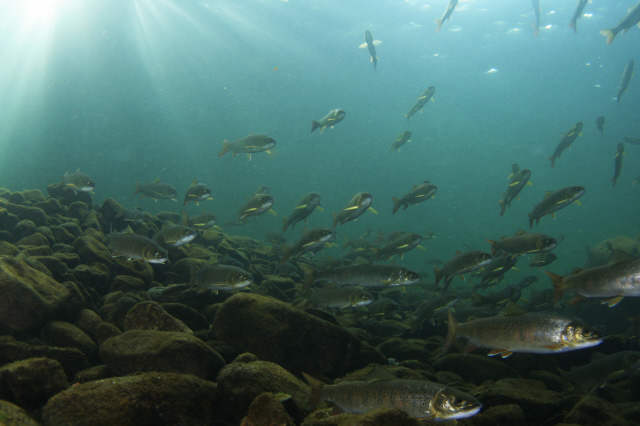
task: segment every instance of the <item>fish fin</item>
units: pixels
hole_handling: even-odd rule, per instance
[[[599,31],[599,33],[607,38],[607,45],[610,45],[613,41],[616,35],[616,33],[615,33],[609,29],[605,29],[607,30],[603,30]]]
[[[381,367],[380,365],[374,364],[373,368],[367,375],[365,380],[370,383],[378,381],[391,380],[399,379],[391,373]]]
[[[317,121],[313,120],[312,121],[312,126],[311,133],[313,133],[320,125]]]
[[[371,207],[369,207],[368,210],[377,215],[378,215],[378,212],[374,209]]]
[[[314,281],[315,270],[311,267],[305,264],[301,263],[300,262],[300,266],[303,271],[304,277],[303,293],[307,292],[311,287],[313,285]]]
[[[551,213],[552,218],[555,220],[556,219],[556,215],[554,211],[553,213]]]
[[[464,274],[460,274],[460,278],[464,281],[465,281],[465,277]]]
[[[441,268],[435,267],[433,269],[435,276],[435,283],[436,287],[437,285],[443,277],[442,273]]]
[[[358,46],[360,48],[367,48],[367,44],[366,42]]]
[[[499,355],[503,358],[505,358],[511,355],[513,353],[507,349],[493,349],[486,355],[491,356]]]
[[[393,210],[392,214],[395,214],[398,210],[400,206],[400,201],[398,198],[394,197],[392,197],[392,201],[394,204]]]
[[[509,183],[509,187],[515,186],[519,184],[521,182],[517,181],[515,182],[514,182],[510,184]]]
[[[452,314],[451,309],[448,309],[448,332],[444,343],[443,350],[446,351],[451,345],[456,338],[456,329],[458,325],[458,322]]]
[[[578,294],[576,294],[569,302],[569,306],[571,306],[580,302],[586,299],[588,297]],[[605,303],[607,302],[602,302]]]
[[[321,206],[317,206],[316,209],[322,212],[324,212],[324,210]]]
[[[247,153],[248,160],[251,161],[252,155],[251,157],[251,153]]]
[[[491,240],[489,239],[485,239],[491,246],[491,252],[492,256],[495,256],[497,252],[497,250],[495,246],[496,241]]]
[[[309,405],[312,407],[318,405],[322,400],[323,386],[324,388],[325,384],[318,380],[303,372],[301,373],[311,388],[311,393],[309,399]]]
[[[562,284],[564,280],[564,277],[547,271],[542,271],[550,277],[552,286],[554,287],[554,306],[556,306],[563,295],[564,291]]]
[[[578,201],[580,200],[576,200],[572,202],[575,204],[581,205],[582,204]]]
[[[527,181],[526,185],[528,186],[532,186],[533,185],[532,182],[528,181]]]
[[[416,248],[421,250],[426,251],[426,250],[427,249],[422,246],[418,245],[417,247],[416,245]]]
[[[288,246],[284,245],[280,246],[282,247],[284,254],[280,262],[280,265],[284,264],[291,256],[291,250]]]
[[[359,208],[359,206],[353,206],[351,207],[346,208],[343,210],[347,211],[352,210]]]
[[[266,213],[268,213],[274,216],[277,216],[277,214],[274,210],[270,209],[266,211],[268,212]]]
[[[469,340],[465,346],[464,351],[464,353],[469,353],[480,347],[479,345]]]
[[[608,304],[606,305],[610,308],[615,306],[622,301],[623,297],[624,296],[618,296],[607,299],[604,299],[606,300],[600,303],[603,304]]]
[[[528,312],[515,303],[511,301],[508,301],[504,306],[504,307],[499,310],[498,315],[501,316],[511,316],[522,315],[527,313]]]
[[[455,254],[456,256],[462,253],[461,252],[460,250],[456,250]]]
[[[299,209],[303,209],[307,207],[306,203],[305,205],[300,205],[295,207],[294,210]]]
[[[435,22],[437,26],[436,28],[436,32],[437,34],[440,30],[442,25],[442,20],[441,18],[437,18],[434,22]]]
[[[334,403],[334,404],[331,410],[331,416],[338,415],[344,413],[345,411],[340,407],[338,405]]]
[[[246,210],[245,209],[245,213],[257,210],[257,208],[250,208]]]
[[[374,40],[373,43],[374,46],[377,46],[381,44],[383,42],[379,40]]]

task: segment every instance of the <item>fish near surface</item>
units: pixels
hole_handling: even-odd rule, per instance
[[[335,385],[327,385],[302,372],[312,389],[309,401],[309,405],[313,407],[323,401],[331,401],[334,405],[333,413],[345,412],[360,414],[382,407],[395,408],[400,410],[411,416],[421,420],[440,421],[466,418],[477,414],[483,406],[474,397],[452,387],[428,381],[418,380],[399,379],[376,364],[369,374],[366,381],[343,381]]]
[[[510,182],[506,192],[501,194],[504,198],[498,202],[501,208],[500,216],[503,216],[507,207],[510,207],[510,203],[515,199],[519,199],[519,192],[527,185],[533,185],[529,180],[532,172],[528,169],[520,170],[518,164],[512,164],[512,174],[509,176]]]
[[[287,230],[290,225],[293,230],[297,222],[304,221],[308,223],[307,218],[309,216],[317,209],[323,211],[320,206],[321,198],[320,194],[314,192],[305,195],[298,203],[293,212],[289,217],[283,217],[283,225],[282,234]]]
[[[447,7],[442,17],[435,20],[436,26],[437,24],[436,31],[437,32],[439,32],[444,21],[446,20],[450,20],[451,15],[453,12],[458,2],[458,0],[449,0],[447,6]]]
[[[189,188],[187,189],[184,200],[183,205],[184,206],[191,202],[195,202],[198,206],[200,201],[211,199],[212,192],[207,185],[200,183],[194,177],[194,180]]]
[[[392,143],[390,147],[389,154],[390,155],[392,151],[397,150],[398,150],[407,142],[411,142],[410,138],[411,136],[411,132],[409,131],[403,131],[402,133],[397,136],[396,137]]]
[[[447,350],[456,338],[461,337],[469,339],[467,353],[478,347],[490,348],[489,356],[499,355],[504,358],[515,352],[547,354],[564,352],[586,348],[600,344],[603,340],[603,336],[594,329],[571,319],[554,313],[542,312],[530,313],[509,301],[499,316],[480,318],[464,323],[459,323],[449,310],[449,318],[448,331],[443,350]]]
[[[552,155],[549,159],[551,162],[551,167],[554,168],[556,158],[559,158],[564,151],[569,148],[572,143],[577,137],[582,135],[581,131],[583,127],[583,122],[578,122],[564,134],[563,134],[560,142],[557,146]]]
[[[616,153],[614,161],[614,177],[612,178],[613,186],[615,187],[618,178],[621,170],[623,166],[622,165],[624,155],[626,155],[624,151],[624,143],[619,143],[617,147]]]
[[[535,21],[532,25],[534,29],[534,36],[538,37],[537,36],[539,31],[540,23],[540,13],[541,9],[539,4],[539,0],[532,0],[532,4],[534,9]]]
[[[591,2],[591,0],[577,0],[577,2],[575,10],[569,25],[570,28],[574,29],[574,31],[577,35],[577,21],[582,15],[583,9],[585,8],[586,4]]]
[[[355,220],[369,209],[371,209],[373,213],[378,214],[371,206],[374,197],[369,193],[365,192],[360,192],[352,197],[345,207],[338,213],[333,213],[333,230],[339,222],[342,225],[347,222]]]
[[[239,267],[235,266],[220,264],[209,264],[196,271],[192,266],[189,287],[204,290],[210,289],[215,295],[220,291],[224,291],[237,290],[248,286],[253,283],[253,279],[250,273]]]
[[[311,252],[312,254],[321,249],[324,245],[333,241],[336,237],[336,233],[327,228],[316,228],[309,230],[304,229],[304,233],[300,239],[291,247],[284,246],[284,255],[279,263],[282,265],[291,257],[299,258],[302,254]]]
[[[599,33],[607,38],[607,45],[610,45],[616,36],[620,31],[624,34],[632,27],[640,22],[640,2],[635,5],[628,8],[627,15],[621,20],[617,26],[612,28],[599,31]]]
[[[598,116],[596,120],[596,125],[597,131],[599,131],[602,136],[603,134],[605,121],[605,117],[603,116]]]
[[[233,157],[242,153],[246,153],[250,161],[251,159],[251,154],[265,151],[269,154],[271,149],[275,147],[276,143],[275,139],[263,134],[254,134],[250,133],[248,136],[238,139],[233,142],[226,140],[223,141],[223,147],[217,157],[221,157],[229,151],[233,152]]]
[[[580,384],[599,384],[623,379],[631,374],[640,367],[640,352],[627,350],[608,355],[594,361],[586,365],[572,368],[569,372],[559,370],[564,381]]]
[[[403,211],[407,209],[409,205],[414,205],[435,197],[438,189],[436,185],[432,184],[427,180],[422,183],[423,184],[414,185],[411,191],[400,199],[392,196],[392,201],[394,205],[393,212],[394,215],[402,205],[403,207]]]
[[[140,235],[135,234],[131,228],[127,227],[122,233],[117,233],[109,234],[106,239],[106,244],[114,257],[122,256],[130,260],[142,260],[149,263],[163,263],[168,260],[168,254],[160,245],[150,239]]]
[[[379,59],[377,56],[375,45],[376,46],[382,43],[382,42],[378,40],[373,40],[371,32],[367,30],[365,33],[365,43],[361,44],[358,48],[367,48],[370,54],[371,60],[374,66],[374,73],[377,69],[377,63]]]
[[[432,99],[435,92],[435,86],[429,86],[423,93],[416,101],[410,110],[406,115],[408,123],[412,117],[419,111],[422,111],[423,108],[427,103],[430,99]]]
[[[322,133],[327,127],[331,127],[333,129],[334,125],[338,123],[344,119],[346,114],[344,110],[340,109],[336,109],[331,111],[324,117],[318,121],[312,120],[312,125],[311,134],[318,128],[320,128],[320,133]]]
[[[626,137],[624,137],[625,142],[627,142],[631,144],[638,145],[640,146],[640,138]]]
[[[487,265],[493,260],[493,256],[488,253],[476,250],[471,250],[464,252],[456,251],[456,255],[445,263],[442,268],[434,267],[435,281],[436,286],[444,277],[444,291],[448,288],[454,276],[461,275],[464,281],[464,277],[462,274],[474,271]]]
[[[135,190],[132,196],[133,197],[140,193],[142,198],[148,197],[153,198],[155,202],[159,199],[173,199],[174,201],[177,195],[177,191],[175,187],[169,184],[163,183],[161,182],[159,177],[150,183],[140,184],[139,182],[135,182]]]
[[[630,60],[625,67],[621,81],[616,98],[619,109],[620,103],[620,99],[622,95],[627,89],[630,81],[633,76],[634,72],[634,61]]]
[[[535,206],[532,212],[528,214],[530,226],[532,229],[534,219],[537,225],[541,218],[547,215],[551,215],[555,220],[555,212],[575,202],[580,206],[579,198],[585,193],[585,188],[581,186],[569,186],[553,192],[551,191],[547,191],[542,201]]]
[[[485,240],[491,244],[491,254],[495,256],[497,252],[501,250],[511,254],[520,254],[539,253],[549,251],[553,249],[557,246],[557,241],[553,238],[547,235],[538,233],[528,233],[522,230],[517,232],[514,236],[506,237],[496,241],[487,239]]]
[[[62,180],[58,185],[58,188],[61,188],[65,190],[71,190],[75,193],[80,192],[92,192],[95,188],[95,183],[89,176],[85,174],[80,172],[80,168],[76,172],[72,173],[65,173]]]

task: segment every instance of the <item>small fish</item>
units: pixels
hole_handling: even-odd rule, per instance
[[[74,173],[65,173],[62,180],[57,187],[66,190],[70,190],[77,194],[79,192],[92,192],[95,188],[95,183],[89,176],[85,174],[80,172],[80,168]]]
[[[331,111],[324,117],[318,121],[312,120],[312,125],[311,134],[318,128],[320,128],[320,134],[328,127],[334,128],[334,125],[338,123],[344,119],[346,114],[344,110],[340,109],[336,109]]]
[[[177,196],[177,192],[176,188],[169,184],[163,183],[161,182],[158,176],[152,183],[148,183],[140,184],[139,182],[135,182],[135,191],[132,197],[134,197],[141,192],[141,199],[146,197],[153,198],[156,203],[158,199],[173,199],[175,202],[175,197]]]
[[[369,318],[376,317],[391,318],[400,311],[400,305],[395,300],[388,297],[383,297],[381,296],[376,300],[367,305],[368,315]]]
[[[378,40],[374,40],[370,32],[371,31],[366,31],[364,37],[365,35],[365,43],[361,44],[358,48],[367,48],[369,52],[371,57],[371,61],[374,66],[374,72],[376,72],[377,66],[377,62],[379,59],[377,56],[375,45],[376,46],[382,43],[382,42]]]
[[[539,0],[532,0],[532,4],[534,9],[535,21],[536,22],[531,25],[534,29],[534,36],[538,37],[537,36],[539,31],[540,23],[540,14],[541,8],[540,10]]]
[[[304,233],[300,239],[291,247],[283,246],[284,254],[280,262],[281,266],[283,264],[292,257],[299,258],[302,254],[311,252],[313,254],[323,248],[324,245],[335,240],[336,234],[331,230],[327,228],[316,228],[309,230],[304,229]]]
[[[390,242],[381,248],[372,248],[372,250],[375,254],[377,259],[387,260],[397,254],[400,258],[403,258],[405,252],[412,250],[413,248],[420,247],[419,245],[422,241],[422,236],[416,233],[407,233]]]
[[[460,275],[464,281],[464,274],[481,268],[487,265],[493,260],[493,256],[488,253],[476,250],[471,250],[464,252],[456,251],[456,255],[445,263],[442,268],[434,267],[435,281],[436,286],[444,277],[444,291],[448,288],[454,276]]]
[[[344,309],[354,307],[370,305],[374,299],[372,295],[360,288],[354,287],[335,287],[337,288],[321,289],[317,290],[307,301],[306,307],[322,307],[338,309]]]
[[[180,225],[171,225],[163,228],[153,236],[152,240],[163,247],[165,246],[178,247],[182,245],[187,244],[193,240],[197,235],[196,231],[186,226]]]
[[[627,142],[631,144],[638,145],[640,146],[640,138],[625,137],[624,139],[626,143]]]
[[[250,273],[241,268],[235,266],[219,264],[209,264],[196,271],[192,266],[189,288],[195,288],[201,290],[205,290],[210,289],[215,295],[220,291],[225,291],[236,290],[247,287],[253,283],[253,279]]]
[[[436,295],[435,292],[433,298],[429,300],[424,300],[418,307],[412,315],[410,322],[412,334],[423,328],[423,323],[428,323],[435,327],[436,321],[436,317],[443,312],[455,305],[460,299],[456,294],[442,294]]]
[[[547,191],[542,201],[535,206],[532,212],[528,214],[530,226],[532,229],[534,219],[537,225],[539,221],[542,217],[550,214],[555,220],[555,212],[575,202],[580,205],[579,199],[585,192],[585,188],[580,186],[569,186],[553,192],[551,191]]]
[[[635,5],[628,8],[627,15],[621,20],[617,26],[612,28],[599,31],[599,33],[607,38],[607,45],[610,45],[616,36],[620,31],[624,34],[632,27],[640,22],[640,2]]]
[[[374,318],[364,321],[364,320],[359,323],[360,327],[361,327],[373,335],[377,337],[383,338],[392,337],[398,337],[403,335],[407,331],[404,324],[400,323],[396,321],[380,321]]]
[[[265,231],[265,234],[268,241],[274,244],[278,245],[282,245],[287,243],[287,240],[279,230],[275,229],[271,231]]]
[[[137,223],[142,223],[145,218],[144,212],[139,208],[131,209],[125,208],[115,217],[120,218],[126,221]]]
[[[495,292],[487,296],[481,295],[476,292],[474,288],[472,291],[472,295],[474,302],[474,306],[482,306],[486,305],[497,306],[502,306],[509,301],[515,303],[521,298],[521,289],[514,285],[508,285],[503,289]]]
[[[511,254],[520,254],[539,253],[549,251],[553,249],[557,246],[557,241],[548,235],[536,233],[528,233],[522,230],[517,232],[514,236],[508,237],[504,237],[497,241],[486,239],[487,242],[491,244],[491,253],[494,257],[497,252],[501,250]]]
[[[186,206],[189,202],[193,202],[197,205],[199,205],[199,202],[204,200],[211,199],[211,195],[212,193],[208,186],[204,184],[198,183],[197,179],[194,178],[194,180],[191,185],[187,190],[184,199],[183,206]]]
[[[371,206],[374,197],[369,193],[365,192],[360,192],[353,196],[344,208],[338,213],[333,212],[333,230],[339,222],[342,225],[347,222],[355,220],[369,209],[375,214],[377,213]]]
[[[287,230],[289,226],[293,229],[297,223],[304,220],[306,224],[308,222],[307,218],[317,209],[323,211],[320,206],[321,198],[320,194],[314,192],[305,195],[298,203],[293,212],[289,217],[283,217],[283,223],[282,234]]]
[[[123,232],[110,234],[106,237],[106,244],[114,257],[122,256],[130,260],[142,260],[149,263],[163,263],[168,260],[168,254],[160,245],[148,238],[134,233],[131,227],[127,227]]]
[[[271,208],[274,203],[274,199],[272,196],[264,194],[255,194],[247,200],[245,204],[239,208],[239,221],[245,221],[246,218],[252,216],[258,216],[269,211],[275,215],[275,212]]]
[[[620,106],[620,98],[627,89],[630,81],[633,76],[634,72],[634,61],[630,60],[625,67],[623,74],[617,94],[616,101],[617,99],[618,109]]]
[[[503,199],[498,202],[501,208],[500,217],[504,215],[506,208],[510,206],[511,201],[517,198],[519,201],[519,192],[527,185],[533,185],[529,180],[532,172],[528,169],[520,170],[518,164],[512,164],[512,174],[509,176],[510,182],[505,193],[502,193]]]
[[[481,283],[475,286],[474,289],[478,290],[487,288],[497,284],[502,280],[504,275],[516,265],[518,261],[518,255],[505,255],[503,256],[494,257],[492,261],[483,268],[480,273]]]
[[[615,187],[618,178],[621,170],[623,166],[622,165],[624,155],[626,155],[624,151],[624,145],[622,142],[618,144],[616,153],[614,161],[614,177],[612,178],[613,186]]]
[[[569,24],[569,27],[574,29],[574,31],[577,35],[577,21],[582,15],[583,9],[585,8],[586,4],[591,2],[591,0],[577,0],[577,2],[575,10],[572,18]]]
[[[423,93],[416,101],[409,111],[405,116],[407,117],[408,123],[413,116],[413,115],[419,111],[422,112],[423,107],[425,106],[430,99],[432,99],[435,92],[435,86],[431,86],[426,89]]]
[[[596,120],[596,125],[597,131],[598,131],[603,135],[604,128],[605,118],[604,116],[598,116]]]
[[[421,184],[413,186],[412,190],[400,199],[392,196],[392,201],[394,205],[393,214],[395,214],[402,205],[403,207],[403,211],[407,209],[409,205],[414,205],[435,197],[435,195],[438,189],[436,185],[432,184],[427,180]]]
[[[233,142],[226,140],[223,141],[223,148],[218,155],[219,158],[231,150],[233,153],[233,157],[242,153],[246,153],[250,161],[251,159],[251,154],[265,151],[270,154],[270,150],[274,148],[276,144],[275,139],[263,134],[255,134],[251,133],[247,136],[239,139]]]
[[[551,162],[551,167],[554,168],[556,158],[559,158],[564,151],[569,148],[572,143],[577,137],[582,135],[581,131],[583,126],[583,122],[578,122],[570,129],[562,135],[562,138],[560,142],[557,146],[553,154],[549,159]]]
[[[410,138],[411,136],[411,132],[409,131],[404,131],[397,136],[396,137],[392,143],[389,152],[389,156],[393,150],[398,150],[407,142],[411,142]]]
[[[547,253],[538,253],[534,255],[529,258],[529,265],[531,269],[536,267],[540,268],[543,266],[549,265],[557,260],[557,255],[553,253]]]
[[[603,337],[598,331],[578,322],[554,313],[540,312],[530,313],[525,311],[513,302],[508,302],[499,316],[484,318],[478,318],[465,323],[459,323],[449,310],[448,332],[443,349],[447,350],[456,338],[464,337],[470,340],[465,352],[469,352],[478,347],[490,348],[489,356],[500,355],[503,359],[515,352],[547,354],[552,353],[559,353],[591,347],[602,343]]]
[[[623,351],[605,356],[586,365],[572,368],[570,372],[560,371],[563,381],[586,385],[589,384],[601,384],[626,378],[640,367],[640,352],[634,351]]]
[[[379,366],[375,365],[365,381],[343,381],[335,385],[326,385],[305,373],[301,373],[312,388],[308,404],[313,407],[323,401],[329,401],[334,403],[333,413],[347,412],[358,414],[364,413],[380,407],[396,408],[420,420],[438,421],[460,419],[470,417],[478,413],[483,405],[474,397],[452,387],[429,381],[417,380],[399,379]]]
[[[443,23],[443,21],[448,20],[450,20],[451,15],[453,12],[458,2],[458,0],[449,0],[448,3],[447,7],[442,17],[435,20],[436,26],[437,24],[436,31],[437,32],[439,32]]]
[[[420,282],[422,278],[419,274],[406,268],[393,265],[379,265],[369,263],[335,268],[323,271],[315,271],[309,267],[303,266],[303,270],[305,274],[305,287],[309,287],[318,282],[334,282],[340,286],[351,285],[357,285],[363,287],[391,287],[411,285]]]
[[[520,290],[523,290],[528,287],[535,284],[539,281],[539,278],[535,276],[528,276],[519,281],[516,285]]]
[[[217,217],[212,213],[206,212],[204,209],[202,213],[195,216],[189,217],[186,211],[182,209],[182,221],[180,224],[197,230],[201,229],[203,230],[208,229],[214,227],[217,222]]]

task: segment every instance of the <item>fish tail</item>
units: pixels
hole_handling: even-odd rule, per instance
[[[577,36],[577,29],[576,22],[575,20],[571,20],[569,24],[569,27],[573,29],[574,29],[574,32]]]
[[[554,274],[548,271],[542,271],[549,276],[551,280],[551,284],[553,285],[554,289],[554,306],[556,306],[563,295],[564,291],[562,284],[564,279],[564,277]]]
[[[284,252],[284,254],[280,262],[280,265],[283,265],[291,256],[291,250],[288,246],[284,245],[282,245],[282,248]]]
[[[553,156],[548,158],[551,162],[551,168],[554,168],[555,162],[555,157],[554,158]]]
[[[506,208],[506,203],[505,205],[504,200],[500,200],[499,203],[499,204],[501,208],[500,216],[502,217],[504,215]]]
[[[607,38],[607,45],[610,45],[613,41],[617,33],[614,32],[610,29],[605,29],[607,30],[603,30],[599,31],[599,33]]]
[[[495,246],[496,242],[496,241],[491,240],[487,239],[485,239],[491,246],[491,252],[492,256],[495,256],[497,252],[497,250]]]
[[[187,212],[184,210],[182,210],[182,220],[180,224],[181,225],[186,226],[188,222],[189,217],[188,216]]]
[[[539,30],[538,24],[537,26],[536,23],[532,23],[532,27],[534,31],[534,36],[537,37]]]
[[[302,292],[305,293],[309,291],[314,282],[315,270],[307,265],[303,264],[299,264],[302,269],[305,277],[305,279]]]
[[[394,214],[396,213],[400,206],[400,200],[398,198],[394,197],[392,197],[392,200],[394,204],[393,213]]]
[[[531,229],[533,225],[533,220],[534,220],[532,215],[530,212],[528,215],[529,219],[530,227]]]
[[[441,269],[442,268],[434,267],[433,271],[434,271],[435,277],[436,279],[435,284],[437,287],[437,285],[443,277]]]
[[[410,116],[408,113],[404,115],[407,117],[407,121],[409,124],[410,120]]]
[[[287,229],[289,225],[288,223],[288,219],[287,217],[283,217],[283,224],[282,233],[284,233]]]
[[[436,28],[436,32],[437,34],[440,30],[443,22],[441,18],[437,18],[434,22],[435,22],[437,26]]]
[[[317,121],[313,120],[312,121],[312,126],[311,133],[313,133],[319,126],[320,128],[320,125]]]
[[[443,350],[446,351],[451,345],[456,338],[456,329],[458,325],[458,322],[453,315],[450,308],[448,310],[448,332],[444,343]]]
[[[230,149],[230,146],[231,142],[227,140],[224,140],[223,143],[223,147],[219,154],[218,153],[218,157],[220,157],[227,153]]]
[[[309,399],[309,406],[313,407],[319,404],[322,400],[322,396],[324,384],[320,381],[314,378],[303,372],[302,374],[303,376],[311,387],[311,393]]]
[[[140,183],[136,181],[135,184],[135,191],[132,196],[133,197],[134,197],[139,193],[141,192],[142,188],[141,184]]]

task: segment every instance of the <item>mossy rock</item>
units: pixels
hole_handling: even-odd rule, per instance
[[[39,426],[39,423],[32,419],[22,408],[7,401],[0,400],[0,423],[4,426]]]
[[[72,348],[78,349],[86,355],[88,359],[92,360],[97,359],[98,347],[88,335],[84,333],[81,329],[72,324],[62,321],[50,321],[42,327],[41,332],[42,339],[48,346]]]
[[[182,322],[172,316],[159,304],[152,301],[137,303],[127,314],[124,320],[123,326],[125,331],[132,330],[151,330],[162,331],[179,332],[193,334],[193,331]]]
[[[87,368],[89,363],[85,355],[77,349],[42,346],[32,346],[26,343],[12,340],[0,340],[0,365],[31,358],[38,358],[45,357],[49,359],[57,361],[63,368],[68,378],[72,378],[77,372]]]
[[[69,386],[64,370],[61,365],[57,361],[45,358],[29,358],[29,359],[18,361],[5,365],[0,368],[0,399],[10,400],[19,404],[40,407],[52,396],[65,389]]]

